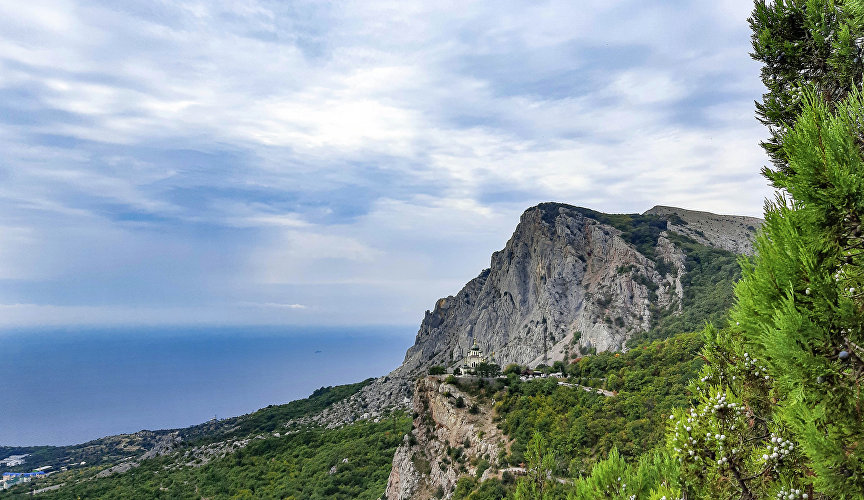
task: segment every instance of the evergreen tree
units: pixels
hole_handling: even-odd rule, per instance
[[[686,480],[697,497],[750,498],[864,498],[864,395],[860,392],[864,376],[864,271],[864,241],[861,224],[864,217],[864,160],[861,143],[864,136],[864,100],[860,91],[853,89],[844,101],[829,104],[815,91],[804,93],[801,115],[783,137],[783,154],[790,168],[773,176],[774,185],[783,191],[766,208],[766,222],[756,242],[757,255],[753,263],[743,262],[743,277],[736,287],[737,301],[726,330],[706,329],[705,368],[693,387],[699,398],[694,408],[674,415],[668,441],[671,452],[680,459]]]
[[[763,144],[779,172],[790,168],[782,146],[786,131],[794,124],[802,109],[802,97],[806,88],[814,87],[822,100],[830,105],[838,103],[854,88],[861,85],[864,66],[864,2],[857,0],[758,0],[749,22],[752,29],[753,58],[763,63],[761,78],[768,91],[763,97],[763,102],[756,104],[758,118],[769,127],[771,138]]]
[[[542,435],[536,430],[526,452],[526,475],[518,481],[516,490],[514,494],[514,500],[551,500],[553,497],[549,490],[555,482],[554,474],[555,464],[555,459]]]
[[[686,488],[694,497],[731,498],[841,499],[864,498],[864,398],[860,392],[864,376],[864,286],[862,223],[864,216],[864,103],[860,91],[864,42],[864,4],[859,0],[780,0],[770,3],[759,0],[752,18],[754,58],[765,63],[761,75],[768,90],[756,113],[772,134],[764,145],[776,168],[763,171],[779,192],[775,200],[766,204],[765,224],[756,242],[757,255],[753,262],[742,261],[743,278],[736,287],[736,303],[726,329],[705,328],[705,362],[701,378],[691,385],[696,397],[694,408],[674,414],[668,433],[668,450],[679,459]]]

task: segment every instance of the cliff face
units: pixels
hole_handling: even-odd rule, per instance
[[[562,359],[576,332],[580,332],[578,345],[595,347],[600,351],[620,348],[632,332],[650,327],[651,282],[658,285],[655,302],[663,307],[678,296],[672,275],[660,276],[654,263],[621,238],[621,231],[592,219],[564,205],[545,204],[524,213],[514,233],[504,249],[493,254],[490,267],[470,282],[455,296],[439,299],[434,310],[426,312],[414,346],[409,349],[400,372],[411,375],[430,365],[449,365],[460,360],[475,341],[502,366],[509,363],[534,364]],[[671,261],[681,261],[673,245],[664,248]],[[618,272],[629,265],[629,272]]]
[[[411,393],[411,380],[435,365],[458,366],[475,340],[485,354],[502,367],[510,363],[534,365],[562,360],[569,354],[594,348],[599,351],[621,349],[632,334],[650,329],[653,311],[670,306],[679,308],[685,291],[680,278],[686,273],[684,252],[670,240],[670,232],[688,236],[705,245],[745,254],[752,253],[752,238],[762,220],[749,217],[719,215],[658,206],[639,216],[608,215],[564,204],[544,203],[525,211],[506,247],[492,255],[490,266],[467,284],[456,295],[438,299],[433,310],[426,312],[413,346],[407,352],[403,365],[315,420],[332,426],[361,416],[374,416],[387,407],[406,405]]]
[[[475,475],[481,459],[490,467],[482,473],[482,479],[496,473],[500,453],[508,451],[508,441],[492,421],[494,411],[490,403],[481,401],[454,385],[445,383],[438,377],[427,377],[418,380],[415,385],[412,409],[416,416],[411,431],[395,453],[386,491],[386,497],[390,500],[424,500],[432,498],[450,498],[459,477],[465,474]]]

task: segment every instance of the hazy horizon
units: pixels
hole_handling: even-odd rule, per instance
[[[39,328],[0,336],[0,379],[4,386],[4,411],[0,413],[0,446],[69,445],[116,434],[184,427],[202,423],[214,417],[221,418],[237,416],[274,404],[280,404],[306,397],[319,387],[360,382],[368,377],[384,376],[399,365],[414,336],[406,327],[349,328],[223,327],[187,327],[87,328],[70,332],[63,329]]]

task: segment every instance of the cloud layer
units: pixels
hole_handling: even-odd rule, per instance
[[[753,101],[761,94],[757,65],[749,60],[748,2],[316,2],[253,1],[209,2],[85,2],[36,0],[0,6],[0,326],[127,323],[416,323],[437,296],[453,293],[488,263],[489,254],[503,244],[524,208],[545,200],[563,201],[610,212],[637,212],[661,204],[719,212],[758,215],[768,190],[757,171],[765,161],[757,142],[765,134],[753,117]]]

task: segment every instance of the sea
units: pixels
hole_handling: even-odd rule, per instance
[[[407,348],[413,343],[416,326],[351,327],[252,327],[154,327],[0,330],[0,446],[64,445],[81,443],[104,436],[138,431],[186,427],[212,419],[242,415],[272,404],[281,404],[307,396],[320,387],[351,383],[387,374],[402,362]]]

